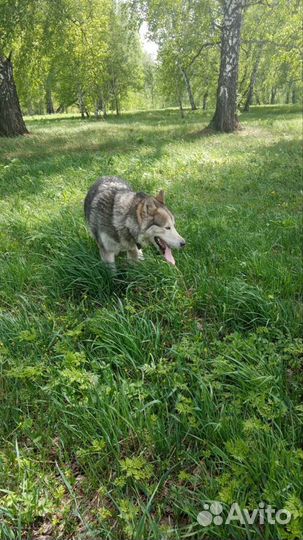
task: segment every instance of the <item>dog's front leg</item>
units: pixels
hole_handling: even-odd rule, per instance
[[[116,253],[105,250],[103,247],[99,247],[99,250],[101,258],[106,264],[110,269],[113,273],[114,272],[116,271],[115,260],[115,254]]]
[[[127,257],[130,262],[137,262],[141,260],[144,260],[144,256],[142,250],[136,247],[132,249],[127,251]]]

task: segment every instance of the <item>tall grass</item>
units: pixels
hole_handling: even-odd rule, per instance
[[[202,112],[188,113],[183,121],[174,110],[131,114],[98,122],[69,118],[28,119],[31,136],[12,140],[1,140],[1,173],[0,360],[1,378],[0,539],[57,538],[120,540],[124,538],[149,540],[172,539],[298,539],[303,537],[302,434],[302,265],[300,249],[300,113],[293,107],[258,107],[242,118],[243,130],[234,135],[202,135],[209,117]],[[187,250],[176,254],[177,268],[172,267],[149,248],[144,263],[129,267],[122,255],[118,261],[118,273],[113,277],[99,260],[98,250],[84,226],[82,203],[89,185],[100,175],[123,175],[139,190],[155,193],[160,187],[166,189],[168,205],[176,215],[178,229],[187,241]],[[212,524],[202,527],[196,517],[212,500],[222,503],[224,518],[233,502],[252,511],[261,502],[292,513],[290,524]]]

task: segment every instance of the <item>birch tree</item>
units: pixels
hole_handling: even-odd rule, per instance
[[[193,88],[197,62],[207,48],[213,47],[218,43],[217,32],[213,24],[213,8],[214,0],[171,0],[167,2],[160,2],[156,0],[143,0],[144,5],[151,35],[158,45],[160,61],[166,63],[161,69],[161,79],[167,95],[170,95],[175,87],[175,99],[182,110],[180,104],[182,85],[186,93],[191,109],[196,110],[197,106]],[[174,72],[174,81],[165,80],[165,72],[167,80]]]
[[[223,7],[223,19],[221,39],[221,53],[220,70],[217,89],[216,111],[209,126],[217,131],[226,132],[233,132],[238,128],[239,124],[237,113],[237,91],[240,49],[241,41],[241,30],[244,4],[243,0],[224,0]]]

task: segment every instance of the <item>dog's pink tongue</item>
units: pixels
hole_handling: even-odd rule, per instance
[[[166,245],[165,250],[164,256],[167,261],[173,265],[175,265],[175,260],[173,256],[170,248]]]

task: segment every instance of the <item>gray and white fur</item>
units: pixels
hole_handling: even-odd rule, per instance
[[[126,251],[129,259],[136,261],[143,258],[142,247],[152,243],[164,256],[168,262],[175,264],[174,259],[171,253],[171,248],[177,248],[184,247],[185,242],[176,230],[174,217],[164,204],[164,194],[161,190],[156,197],[149,196],[142,192],[134,192],[128,182],[118,177],[103,177],[95,182],[88,191],[84,203],[85,216],[91,232],[99,247],[101,257],[104,262],[114,266],[116,255],[122,251]]]

